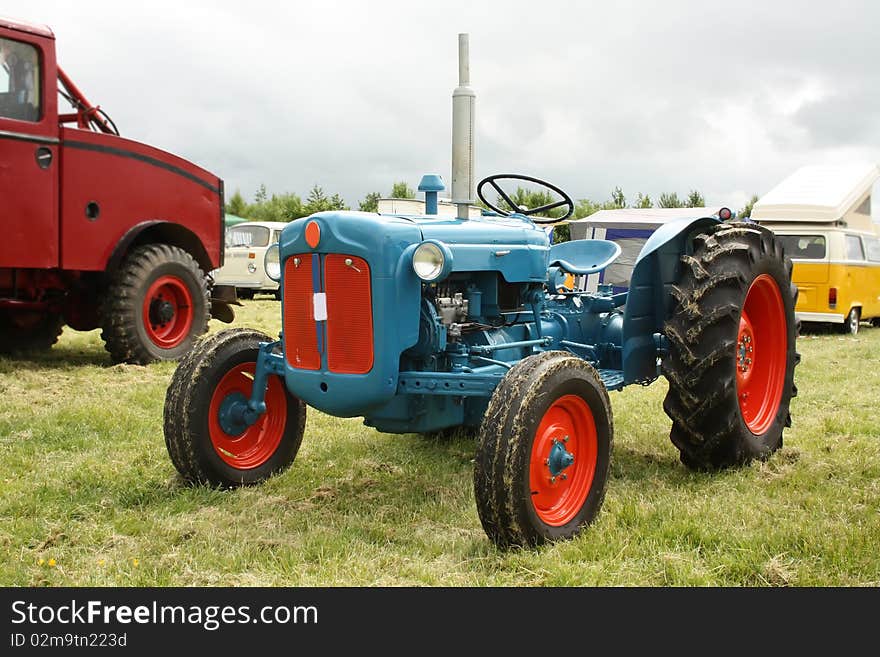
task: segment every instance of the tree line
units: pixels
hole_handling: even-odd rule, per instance
[[[270,194],[262,183],[256,192],[252,203],[247,203],[238,189],[225,205],[225,212],[254,221],[274,221],[287,222],[322,211],[351,209],[337,192],[329,196],[318,184],[313,186],[305,201],[296,193]],[[576,200],[573,219],[585,218],[598,211],[608,209],[641,208],[646,209],[656,206],[652,196],[638,192],[630,203],[618,185],[612,191],[609,199],[599,202],[589,199]],[[693,188],[689,193],[681,197],[675,192],[664,192],[659,195],[656,207],[665,208],[703,207],[706,203],[703,194]],[[510,197],[518,207],[534,208],[553,203],[556,199],[548,192],[530,190],[519,187]],[[398,181],[393,184],[388,198],[416,198],[415,192],[406,182]],[[366,212],[376,212],[381,194],[377,192],[370,192],[358,204],[358,210]],[[747,204],[737,212],[737,218],[746,218],[750,216],[753,205],[759,198],[754,194]],[[555,228],[554,241],[566,241],[569,237],[568,225]],[[564,208],[558,208],[545,213],[550,217],[561,217]],[[495,204],[499,209],[507,209],[507,204],[500,197]]]
[[[305,201],[296,193],[286,193],[269,195],[265,185],[261,183],[251,204],[246,201],[238,189],[225,204],[224,212],[254,221],[270,221],[287,222],[322,211],[347,210],[352,209],[337,192],[329,196],[317,183],[311,189]],[[380,192],[370,192],[358,205],[358,210],[366,212],[378,212],[378,202],[381,197]],[[396,182],[391,189],[390,198],[416,198],[415,192],[404,182]]]

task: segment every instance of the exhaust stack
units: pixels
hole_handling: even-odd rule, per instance
[[[463,32],[459,37],[459,85],[453,92],[452,153],[452,175],[451,190],[452,202],[457,205],[457,217],[464,219],[469,218],[469,206],[474,202],[473,191],[475,187],[474,172],[474,138],[475,94],[469,85],[469,35]]]

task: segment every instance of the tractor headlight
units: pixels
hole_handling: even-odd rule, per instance
[[[436,282],[446,277],[451,269],[452,261],[452,253],[446,245],[436,241],[426,241],[419,245],[413,253],[413,268],[417,276],[425,282]]]
[[[274,281],[278,282],[281,278],[280,251],[279,245],[276,243],[269,247],[265,253],[264,262],[264,266],[267,276]]]

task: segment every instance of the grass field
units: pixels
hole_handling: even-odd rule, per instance
[[[466,439],[436,443],[421,437],[378,434],[355,419],[339,421],[310,409],[304,444],[292,468],[261,486],[231,492],[188,487],[179,479],[166,453],[162,432],[163,399],[174,365],[112,366],[97,333],[66,332],[50,353],[35,360],[0,359],[0,457],[3,465],[0,498],[0,585],[295,585],[318,586],[373,585],[857,585],[880,586],[880,330],[864,327],[857,339],[830,334],[803,336],[798,343],[803,359],[795,378],[801,394],[792,403],[793,427],[785,433],[785,446],[767,462],[718,474],[692,474],[685,470],[668,438],[669,422],[661,409],[665,381],[612,394],[616,447],[606,502],[597,522],[578,539],[534,550],[499,551],[484,537],[471,491],[473,444]],[[278,333],[279,303],[257,299],[240,310],[236,324]]]

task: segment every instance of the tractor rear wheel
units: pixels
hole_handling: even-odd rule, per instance
[[[155,361],[176,360],[189,351],[196,337],[206,332],[210,314],[210,303],[206,277],[192,256],[181,248],[162,244],[152,244],[136,248],[126,258],[110,284],[102,308],[102,338],[114,362],[145,364]]]
[[[541,544],[547,541],[571,538],[593,521],[602,505],[607,483],[613,437],[612,413],[607,393],[597,371],[584,360],[567,353],[555,351],[527,357],[510,369],[494,392],[480,428],[475,461],[474,486],[479,516],[487,535],[500,547]]]
[[[679,450],[682,462],[691,469],[708,470],[744,464],[755,458],[764,459],[781,446],[783,429],[791,424],[789,406],[797,391],[792,378],[799,356],[795,351],[798,326],[794,311],[798,291],[791,281],[792,263],[771,231],[751,223],[725,223],[696,238],[694,254],[682,256],[682,275],[671,291],[678,304],[664,327],[669,346],[661,367],[670,385],[663,408],[672,420],[671,440]]]
[[[177,367],[166,394],[164,413],[164,434],[170,458],[178,471],[188,482],[227,487],[254,484],[286,469],[294,460],[303,438],[306,416],[306,404],[288,392],[283,380],[276,375],[269,375],[265,397],[266,411],[252,425],[238,424],[230,418],[229,410],[232,404],[245,402],[250,398],[260,343],[273,341],[265,334],[249,329],[229,329],[202,339]]]
[[[55,344],[62,331],[63,321],[61,315],[55,313],[41,312],[19,311],[11,312],[5,311],[0,313],[0,353],[22,353],[48,350],[51,346]]]

